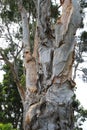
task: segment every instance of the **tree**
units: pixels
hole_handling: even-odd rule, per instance
[[[77,98],[76,100],[76,95],[74,95],[73,100],[74,98],[72,105],[73,103],[74,113],[74,126],[75,126],[74,130],[83,130],[82,126],[85,121],[86,121],[87,117],[87,110],[84,109],[82,105],[81,107],[81,104],[79,100]]]
[[[34,42],[34,48],[32,52],[31,50],[30,41],[30,37],[29,22],[27,16],[27,7],[22,5],[22,0],[18,1],[18,7],[21,14],[22,20],[23,41],[24,55],[24,62],[26,73],[26,90],[22,87],[17,76],[17,75],[16,71],[14,67],[3,54],[3,50],[1,48],[1,55],[5,61],[10,66],[22,100],[24,111],[24,130],[46,130],[44,129],[53,130],[59,129],[64,130],[69,130],[73,129],[74,125],[74,120],[73,122],[74,117],[73,110],[74,109],[72,105],[74,92],[73,93],[73,89],[75,85],[74,81],[72,79],[72,66],[74,59],[74,53],[75,41],[74,43],[76,29],[78,28],[81,20],[80,13],[80,9],[77,1],[73,0],[66,0],[61,3],[62,5],[62,14],[60,18],[58,18],[56,23],[55,28],[51,28],[51,24],[50,13],[51,2],[50,0],[46,0],[40,1],[32,0],[35,5],[37,17],[36,30]]]
[[[73,61],[74,53],[74,45],[75,47],[74,37],[76,30],[81,20],[79,7],[76,1],[65,0],[62,4],[62,14],[61,18],[58,19],[57,22],[55,29],[55,33],[54,35],[52,28],[51,30],[50,15],[50,9],[51,1],[45,0],[38,2],[34,0],[35,6],[37,10],[38,17],[37,21],[37,26],[35,38],[34,49],[33,53],[31,53],[30,49],[29,34],[29,30],[26,12],[25,8],[23,7],[21,1],[19,4],[19,8],[22,18],[23,35],[24,51],[24,62],[26,70],[26,90],[25,99],[23,100],[24,104],[24,129],[27,130],[31,130],[38,129],[42,130],[46,129],[53,130],[59,129],[63,130],[70,129],[68,130],[73,129],[73,111],[72,102],[73,92],[73,88],[75,85],[74,81],[71,78],[71,73]],[[78,7],[78,12],[77,10]]]
[[[14,81],[14,79],[11,71],[8,65],[4,65],[3,68],[3,69],[5,73],[3,77],[4,77],[3,80],[3,81],[0,87],[0,122],[5,123],[12,123],[13,127],[13,128],[17,128],[18,127],[22,130],[22,125],[23,115],[22,117],[23,113],[23,110],[21,100],[19,95],[18,92],[16,84]],[[23,74],[22,67],[22,61],[20,60],[16,62],[19,63],[20,67],[19,73],[20,79],[20,80],[23,78],[21,78]]]

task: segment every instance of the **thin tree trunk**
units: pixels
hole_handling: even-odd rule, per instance
[[[26,46],[25,45],[24,57],[26,72],[26,95],[24,105],[24,130],[73,130],[74,126],[74,124],[73,117],[74,119],[73,109],[72,105],[74,92],[73,93],[73,88],[75,85],[74,81],[72,79],[72,66],[74,59],[74,43],[75,43],[74,39],[75,33],[77,28],[80,23],[81,18],[80,20],[79,6],[76,0],[65,0],[62,4],[62,14],[61,18],[58,19],[56,24],[55,27],[55,38],[53,32],[51,29],[50,16],[50,10],[51,0],[38,0],[38,3],[34,0],[35,4],[36,4],[38,17],[37,22],[37,30],[36,35],[33,56],[30,52],[30,50],[29,43],[28,45],[25,39],[24,43]],[[28,29],[24,26],[24,31]],[[25,32],[24,35],[26,35],[26,39],[28,39],[28,38]],[[20,13],[24,13],[22,9]],[[24,18],[24,16],[22,20],[23,22]],[[22,23],[26,23],[28,22],[24,22]]]

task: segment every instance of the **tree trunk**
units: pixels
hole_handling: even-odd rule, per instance
[[[29,41],[29,37],[25,33],[29,34],[28,29],[27,31],[28,26],[23,24],[28,24],[28,23],[24,21],[27,21],[25,13],[24,15],[22,14],[26,11],[21,8],[22,19],[24,30],[23,37],[25,38],[23,42],[24,42],[24,62],[26,70],[26,92],[24,104],[23,103],[24,109],[24,130],[73,130],[74,128],[74,113],[72,105],[74,92],[73,93],[73,89],[75,85],[74,81],[72,79],[72,66],[74,59],[75,36],[75,33],[78,26],[79,28],[80,20],[81,20],[79,11],[79,6],[76,0],[65,0],[61,3],[62,5],[62,13],[61,18],[58,19],[56,24],[55,27],[55,32],[51,29],[50,16],[50,9],[51,1],[49,0],[38,0],[38,3],[34,0],[35,4],[36,4],[38,17],[37,22],[37,26],[35,40],[34,50],[33,54],[31,54],[28,39]]]

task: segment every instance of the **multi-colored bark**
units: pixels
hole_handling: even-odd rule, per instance
[[[38,18],[37,19],[37,26],[35,38],[34,52],[31,55],[29,41],[29,35],[27,35],[29,32],[28,27],[29,29],[28,24],[26,21],[26,15],[23,16],[24,13],[26,13],[22,6],[20,10],[22,16],[23,28],[24,34],[23,32],[24,41],[23,39],[24,47],[24,62],[26,70],[26,86],[25,99],[23,104],[24,108],[24,130],[73,130],[74,125],[73,118],[73,109],[72,104],[74,92],[73,93],[73,88],[75,85],[74,81],[72,79],[72,67],[74,59],[75,36],[76,30],[79,26],[81,20],[80,15],[80,9],[78,4],[76,0],[64,0],[62,3],[62,13],[61,18],[58,19],[56,24],[55,27],[55,34],[54,32],[51,28],[50,15],[50,9],[51,1],[49,0],[40,0],[36,1],[34,0],[35,6],[37,9]],[[26,26],[24,25],[27,24]]]

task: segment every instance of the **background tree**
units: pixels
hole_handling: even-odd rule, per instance
[[[86,67],[85,69],[83,65],[83,67],[79,67],[79,65],[83,64],[81,63],[86,63],[86,59],[85,61],[87,49],[86,46],[86,41],[87,37],[86,33],[87,33],[86,31],[82,31],[80,35],[77,36],[77,44],[75,50],[75,59],[74,68],[74,72],[73,79],[75,79],[77,74],[77,72],[77,70],[79,74],[79,72],[83,72],[82,76],[82,80],[86,82],[86,76],[87,78],[86,71]],[[75,123],[76,121],[75,126],[76,128],[74,129],[79,130],[82,129],[80,130],[84,129],[82,128],[83,122],[87,120],[87,110],[82,107],[80,102],[78,101],[80,100],[75,99],[74,105],[75,109],[75,116],[76,114],[75,119]],[[87,6],[87,1],[83,0],[80,1],[80,6],[82,7],[80,13],[81,11],[82,17],[81,23],[80,26],[80,30],[84,28],[84,24],[83,22],[85,15],[85,9]]]
[[[8,122],[12,123],[13,127],[15,128],[19,127],[22,130],[22,122],[23,118],[22,113],[23,115],[23,110],[21,100],[19,96],[16,84],[14,81],[14,79],[11,71],[8,65],[4,65],[3,68],[4,72],[5,72],[3,81],[0,88],[1,92],[0,90],[0,106],[1,104],[0,111],[0,122],[6,123],[10,123]],[[20,79],[21,81],[21,77],[23,74],[23,69],[21,69],[22,62],[19,60],[18,62],[17,60],[17,64],[19,62],[20,69],[19,71]]]
[[[3,43],[3,48],[5,49],[0,48],[2,57],[1,56],[1,60],[4,60],[4,64],[6,65],[3,65],[2,70],[5,72],[3,82],[1,83],[0,92],[0,111],[1,109],[0,116],[0,122],[5,123],[12,123],[13,127],[15,128],[19,127],[22,130],[23,128],[22,122],[23,116],[22,117],[23,112],[23,109],[21,100],[18,92],[17,87],[18,85],[20,88],[20,84],[18,82],[19,79],[21,83],[21,81],[23,76],[23,64],[19,54],[21,54],[20,53],[22,49],[22,44],[20,43],[21,35],[20,19],[18,10],[17,6],[17,2],[13,1],[5,0],[7,1],[0,1],[1,10],[0,15],[2,19],[1,38],[3,42],[4,40],[5,46]],[[15,25],[16,29],[14,27]],[[1,44],[0,46],[2,46]],[[24,85],[23,83],[22,85]]]

